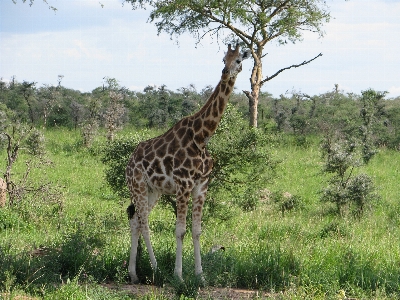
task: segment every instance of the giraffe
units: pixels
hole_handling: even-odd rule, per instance
[[[148,217],[159,197],[163,194],[176,195],[176,225],[175,229],[176,243],[176,256],[174,274],[182,281],[182,245],[186,229],[186,219],[190,194],[192,198],[192,236],[194,248],[195,268],[195,274],[202,277],[202,270],[200,250],[201,218],[208,185],[208,179],[213,166],[213,162],[206,148],[207,143],[216,130],[226,106],[238,73],[242,70],[242,61],[250,56],[250,51],[239,52],[239,45],[233,50],[229,44],[228,49],[223,60],[225,65],[222,71],[221,79],[210,97],[202,108],[193,115],[183,118],[164,134],[149,140],[139,143],[129,160],[126,170],[126,179],[131,198],[131,205],[127,208],[131,231],[131,247],[128,271],[133,283],[137,283],[136,260],[139,234],[142,234],[148,251],[153,271],[157,270],[157,264],[151,243],[148,221]]]

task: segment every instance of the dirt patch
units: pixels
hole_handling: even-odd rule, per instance
[[[265,292],[261,292],[252,290],[239,289],[233,288],[227,288],[207,287],[199,290],[198,299],[240,299],[269,298],[273,298],[271,294]],[[104,284],[105,287],[113,290],[124,291],[130,294],[138,296],[151,295],[159,295],[169,299],[176,299],[176,296],[173,291],[171,287],[165,287],[163,288],[152,285],[144,285],[140,284],[130,285],[126,285]]]

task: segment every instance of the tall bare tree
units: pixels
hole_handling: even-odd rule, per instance
[[[163,0],[159,1],[147,0],[126,0],[134,9],[143,8],[151,8],[149,21],[155,23],[159,33],[166,32],[172,37],[177,37],[187,31],[196,38],[198,43],[206,36],[210,35],[227,43],[235,43],[239,40],[242,47],[246,47],[251,50],[253,61],[253,66],[250,79],[250,91],[243,91],[249,100],[250,120],[250,125],[257,128],[257,109],[259,93],[262,86],[285,70],[292,68],[296,68],[309,63],[322,55],[321,53],[310,59],[281,69],[269,76],[263,76],[263,60],[266,55],[265,51],[267,43],[274,41],[282,45],[290,42],[295,43],[302,40],[304,32],[309,31],[313,32],[323,37],[322,25],[330,20],[330,14],[325,0],[225,0],[221,1],[215,0]]]

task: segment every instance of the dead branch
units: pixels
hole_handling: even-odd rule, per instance
[[[282,72],[289,69],[293,68],[297,68],[299,67],[307,64],[322,56],[322,53],[319,53],[318,55],[311,59],[307,61],[303,61],[302,63],[289,66],[281,69],[271,76],[268,77],[268,76],[263,80],[260,82],[260,86],[262,86],[265,82],[269,81],[277,76]]]

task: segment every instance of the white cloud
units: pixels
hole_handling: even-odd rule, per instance
[[[388,89],[389,95],[387,96],[392,97],[400,96],[400,86],[392,86]]]

